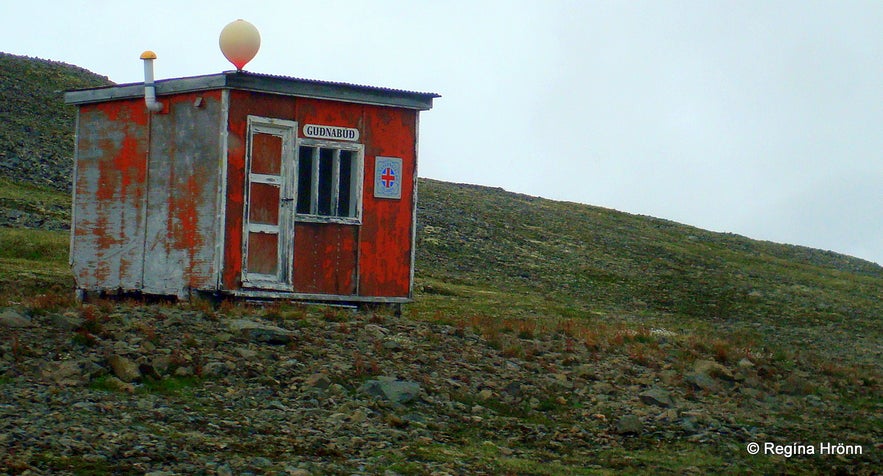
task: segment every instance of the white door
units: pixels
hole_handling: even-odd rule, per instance
[[[294,160],[297,123],[284,120],[249,116],[246,164],[242,280],[245,287],[279,290],[291,290],[293,236],[294,232]]]

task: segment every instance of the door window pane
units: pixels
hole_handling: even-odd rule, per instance
[[[273,175],[279,175],[281,171],[282,143],[282,137],[274,135],[259,133],[254,133],[251,137],[251,173]]]
[[[248,255],[247,264],[249,273],[256,273],[274,275],[278,274],[278,234],[270,233],[249,232],[248,241]]]
[[[327,216],[331,215],[332,190],[338,185],[332,183],[333,156],[334,150],[323,147],[320,152],[318,191],[318,207],[317,211],[319,216]]]
[[[354,217],[354,210],[351,203],[353,186],[352,182],[353,174],[353,168],[355,164],[353,160],[353,151],[343,150],[340,153],[340,165],[339,180],[340,186],[339,190],[338,205],[336,215],[342,217]]]
[[[313,155],[314,151],[314,147],[299,147],[299,154],[297,192],[297,213],[302,214],[310,214],[311,206],[311,192]]]
[[[249,223],[260,224],[279,225],[280,188],[276,185],[260,183],[251,183],[250,187],[249,204]]]

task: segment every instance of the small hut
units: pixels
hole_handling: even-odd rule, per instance
[[[152,71],[146,82],[65,92],[65,101],[77,107],[70,262],[79,292],[128,292],[186,297],[195,292],[256,298],[349,303],[405,303],[412,298],[416,222],[418,115],[431,107],[435,94],[233,71],[153,82]]]

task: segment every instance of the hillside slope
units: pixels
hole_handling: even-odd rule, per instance
[[[416,298],[402,316],[280,304],[261,308],[228,302],[215,306],[199,300],[175,304],[99,301],[84,305],[73,302],[67,257],[70,196],[66,191],[72,126],[59,96],[32,91],[27,82],[5,80],[0,111],[28,110],[17,123],[1,122],[0,158],[15,181],[0,177],[0,442],[0,470],[41,474],[235,474],[241,472],[303,474],[641,474],[876,474],[882,463],[883,267],[831,252],[759,241],[607,209],[516,194],[498,189],[420,179]],[[802,445],[844,444],[862,453],[789,457],[777,454],[750,455],[748,442],[771,443],[784,451]],[[85,73],[74,67],[6,56],[21,71],[56,71],[61,89],[80,86],[62,78]]]
[[[106,77],[100,76],[78,67],[58,62],[13,55],[0,52],[0,174],[16,181],[25,181],[61,190],[70,190],[70,172],[74,143],[74,108],[64,105],[61,92],[67,89],[95,87],[113,84]]]
[[[854,358],[878,364],[883,358],[879,344],[881,336],[880,318],[883,314],[883,269],[876,264],[827,251],[754,240],[735,235],[710,232],[664,220],[590,206],[519,195],[492,188],[423,180],[420,187],[417,275],[428,279],[502,289],[514,295],[542,295],[545,302],[523,311],[530,315],[554,305],[555,312],[573,316],[612,316],[680,322],[702,322],[720,329],[761,328],[789,335],[821,353],[848,353]]]

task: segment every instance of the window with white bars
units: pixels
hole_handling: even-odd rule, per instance
[[[298,220],[358,224],[361,217],[361,196],[363,161],[363,144],[310,140],[299,140],[297,159],[297,202],[296,211]]]

